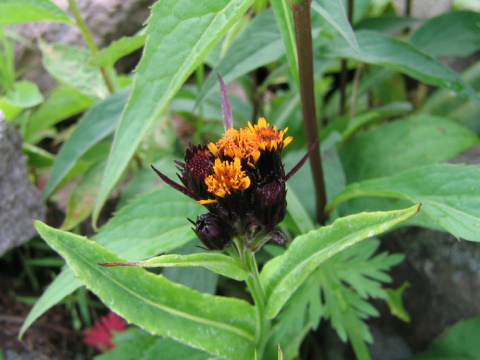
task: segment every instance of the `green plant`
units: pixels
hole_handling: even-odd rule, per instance
[[[390,297],[380,284],[390,281],[386,272],[401,260],[398,255],[376,254],[377,241],[369,240],[347,247],[398,225],[411,224],[440,228],[466,240],[479,241],[478,166],[441,164],[478,143],[478,64],[461,77],[435,58],[444,55],[468,55],[479,48],[474,36],[479,13],[463,11],[446,14],[425,22],[409,35],[401,31],[418,20],[396,16],[391,2],[356,1],[348,12],[341,1],[293,1],[271,0],[269,9],[262,1],[227,0],[202,2],[164,0],[154,4],[145,34],[125,41],[133,49],[146,42],[133,85],[118,91],[115,78],[105,81],[116,58],[107,50],[81,50],[43,43],[46,67],[90,101],[87,112],[70,133],[55,160],[44,195],[46,199],[76,174],[83,174],[83,188],[78,185],[64,230],[70,229],[91,214],[95,225],[103,206],[128,171],[134,176],[121,193],[116,215],[89,241],[75,234],[36,223],[40,235],[66,259],[68,266],[55,280],[33,308],[22,329],[22,334],[44,311],[84,283],[112,310],[164,339],[155,339],[135,330],[124,334],[149,343],[146,353],[162,346],[181,358],[184,351],[200,358],[209,357],[204,351],[226,359],[277,358],[279,344],[285,360],[295,358],[305,335],[323,319],[330,319],[341,339],[350,341],[358,358],[369,359],[366,342],[373,341],[364,319],[378,314],[367,299]],[[222,132],[222,99],[218,94],[216,72],[228,83],[236,80],[244,97],[230,96],[235,128],[241,128],[263,116],[280,129],[287,127],[295,139],[284,152],[285,169],[292,169],[318,136],[321,146],[312,153],[312,171],[305,165],[288,183],[286,219],[278,225],[289,240],[286,249],[270,243],[256,253],[245,251],[245,239],[237,239],[223,254],[204,251],[192,254],[195,239],[186,218],[195,219],[205,209],[173,189],[153,183],[151,163],[171,180],[175,175],[172,159],[179,159],[182,146],[165,119],[175,112],[196,129],[196,143],[216,142]],[[0,15],[21,7],[17,21],[73,21],[46,0],[34,3],[27,1],[0,2]],[[47,56],[53,51],[63,54],[62,60],[88,59],[92,66],[72,76],[62,68],[68,61],[56,63]],[[137,267],[100,267],[98,263],[129,261],[141,265],[187,267],[158,275]],[[233,296],[213,296],[217,284],[224,294],[249,299],[235,280],[245,281],[254,305]],[[225,280],[214,274],[192,283],[199,272],[188,267],[201,266],[234,280]],[[423,84],[408,93],[404,79],[408,76]],[[332,85],[342,73],[352,78],[339,87]],[[94,85],[85,86],[86,72],[95,70]],[[425,84],[442,88],[425,98]],[[462,35],[466,39],[460,48],[449,36]],[[39,130],[30,130],[28,138],[38,141]],[[264,78],[253,75],[261,67],[269,74]],[[211,76],[204,80],[204,66],[212,68]],[[196,85],[186,80],[195,71]],[[255,256],[263,260],[260,275]],[[441,31],[447,23],[452,31]]]

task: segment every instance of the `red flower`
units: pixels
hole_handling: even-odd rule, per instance
[[[95,323],[93,327],[89,329],[84,329],[84,343],[91,346],[95,347],[101,351],[104,352],[111,348],[114,348],[115,346],[111,341],[113,336],[112,331],[120,332],[125,330],[127,326],[125,320],[113,312],[111,312],[106,316],[101,318],[101,321]]]

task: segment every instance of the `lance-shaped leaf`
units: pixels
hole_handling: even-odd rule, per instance
[[[103,267],[98,265],[99,262],[120,262],[124,260],[100,245],[83,237],[51,228],[40,222],[35,222],[37,230],[49,245],[63,256],[75,274],[85,282],[91,291],[95,293],[107,306],[130,322],[137,324],[151,333],[175,339],[180,342],[232,360],[253,359],[254,352],[255,313],[253,307],[245,301],[199,293],[184,286],[173,283],[160,275],[156,275],[138,267]]]
[[[378,196],[405,199],[415,203],[422,203],[424,212],[440,226],[455,236],[468,240],[480,241],[480,166],[471,166],[447,164],[431,165],[417,168],[391,176],[374,179],[352,184],[348,186],[332,200],[326,209],[332,209],[341,202],[353,198],[367,196]]]
[[[208,252],[210,253],[204,253],[185,255],[171,254],[167,255],[163,255],[142,261],[121,263],[105,263],[100,265],[107,266],[134,266],[147,268],[162,267],[181,267],[198,266],[206,268],[221,275],[232,278],[236,280],[245,280],[249,274],[245,269],[241,267],[230,257],[222,254]]]
[[[131,91],[129,87],[111,95],[102,101],[93,106],[79,123],[71,135],[63,145],[57,157],[46,186],[43,193],[44,200],[54,191],[68,173],[74,166],[78,159],[94,145],[109,135],[113,133],[118,124],[120,118]]]
[[[137,35],[132,37],[123,37],[120,39],[111,43],[108,47],[101,50],[90,59],[89,64],[96,66],[112,67],[119,59],[141,48],[145,43],[146,35],[142,34]]]
[[[55,21],[67,23],[73,23],[66,13],[54,3],[49,0],[0,0],[0,27],[7,25],[11,25],[28,22],[41,21]]]
[[[216,41],[220,39],[228,29],[251,5],[252,0],[220,0],[214,1],[166,0],[157,2],[152,8],[152,14],[148,22],[147,39],[142,59],[138,67],[133,92],[116,132],[106,169],[93,214],[93,222],[95,223],[101,208],[121,176],[149,127],[163,110],[194,69],[198,66],[203,58]]]
[[[203,208],[189,198],[169,187],[165,187],[158,190],[138,197],[120,210],[100,231],[95,237],[96,241],[131,261],[141,260],[161,253],[170,251],[183,245],[195,237],[187,218],[195,218]],[[51,307],[82,285],[82,282],[75,279],[72,272],[67,268],[57,276],[31,310],[22,327],[20,335],[24,333],[32,323]]]
[[[410,44],[406,42],[373,32],[363,30],[356,32],[356,37],[360,51],[357,54],[344,39],[340,38],[333,41],[322,54],[327,57],[343,57],[371,64],[385,66],[391,68],[415,78],[426,83],[446,88],[471,98],[478,101],[478,97],[475,91],[463,81],[460,76],[431,56],[422,52]]]
[[[286,56],[290,67],[291,72],[297,86],[297,89],[300,88],[298,69],[298,56],[297,52],[295,31],[293,15],[288,2],[281,0],[271,0],[271,4],[274,12],[275,18],[283,40],[286,52]]]
[[[285,303],[295,291],[305,280],[311,272],[315,270],[320,264],[335,254],[359,241],[379,234],[391,228],[416,214],[420,208],[419,204],[406,209],[386,212],[361,213],[338,219],[334,223],[295,238],[291,245],[283,255],[268,262],[264,267],[261,274],[261,279],[265,287],[268,300],[265,314],[270,318],[275,317]]]

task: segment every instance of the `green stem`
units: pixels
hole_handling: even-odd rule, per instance
[[[265,313],[267,300],[265,291],[261,282],[257,264],[255,257],[255,253],[251,251],[247,248],[245,239],[237,239],[234,240],[237,247],[240,259],[242,263],[249,272],[249,276],[246,281],[247,286],[250,292],[254,302],[256,311],[256,334],[255,338],[256,348],[256,354],[258,359],[262,359],[271,325],[270,321],[266,317]]]
[[[316,116],[314,89],[313,54],[312,43],[311,15],[310,10],[311,0],[291,0],[290,5],[293,12],[295,27],[299,65],[300,89],[305,132],[307,143],[309,148],[318,138],[319,133]],[[319,224],[325,224],[326,219],[325,215],[326,195],[324,178],[319,144],[318,148],[314,150],[310,158],[310,164],[312,172],[315,189],[316,205],[316,219]]]
[[[69,5],[76,22],[76,24],[87,44],[89,48],[92,55],[96,55],[98,52],[98,48],[95,43],[92,35],[86,23],[82,17],[77,5],[76,0],[68,0]],[[114,87],[114,83],[110,75],[110,72],[104,67],[100,67],[100,71],[107,87],[109,92],[113,93],[115,89]]]

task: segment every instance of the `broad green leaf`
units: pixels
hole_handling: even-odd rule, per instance
[[[392,176],[364,181],[350,185],[335,198],[326,208],[331,209],[341,202],[353,198],[367,196],[384,196],[408,200],[414,203],[423,203],[422,210],[438,225],[455,236],[467,240],[480,241],[480,206],[480,188],[478,179],[480,178],[480,166],[472,166],[445,164],[439,165],[430,165],[412,169]]]
[[[130,89],[127,88],[111,95],[104,100],[96,104],[93,108],[89,110],[85,116],[79,123],[71,135],[63,145],[58,155],[43,194],[45,200],[54,191],[77,161],[81,156],[87,152],[92,146],[112,133],[117,126],[124,107],[130,94]]]
[[[451,327],[441,336],[435,339],[427,351],[418,355],[417,355],[405,360],[477,360],[480,353],[480,343],[478,340],[478,335],[480,331],[480,318],[478,317],[466,320],[461,320]]]
[[[168,187],[164,186],[158,190],[138,197],[120,210],[100,231],[94,239],[98,242],[131,261],[140,260],[154,256],[160,253],[167,252],[183,245],[195,237],[187,218],[195,219],[202,207],[184,195]],[[22,328],[21,335],[40,316],[51,307],[80,286],[82,282],[75,279],[70,269],[66,269],[51,283],[47,290],[40,298],[29,314]],[[152,178],[157,175],[152,172]]]
[[[191,289],[204,293],[216,295],[219,276],[218,274],[202,267],[166,267],[162,269],[162,273],[168,280],[188,287]],[[195,239],[176,249],[175,250],[175,254],[180,255],[188,255],[209,252],[200,248],[201,244],[200,239]]]
[[[70,117],[80,113],[92,106],[94,102],[91,97],[85,95],[73,87],[58,87],[51,94],[30,116],[24,132],[24,141],[33,144],[39,143],[51,129],[57,123]]]
[[[335,254],[357,242],[384,232],[416,214],[420,208],[419,204],[406,209],[386,212],[362,213],[338,219],[331,225],[326,226],[295,238],[291,245],[283,255],[268,262],[264,267],[261,274],[261,279],[264,285],[268,299],[266,310],[266,316],[272,318],[276,316],[284,304],[309,275],[313,271],[323,262]]]
[[[111,43],[108,47],[101,50],[95,55],[90,59],[89,64],[96,66],[111,67],[121,58],[141,48],[144,44],[147,36],[142,34],[131,37],[124,37]]]
[[[339,38],[333,41],[322,53],[323,56],[330,58],[342,57],[370,64],[386,66],[394,69],[401,73],[408,75],[429,84],[446,88],[471,98],[478,101],[478,97],[474,90],[464,82],[460,76],[431,56],[422,52],[407,42],[373,32],[363,30],[355,32],[360,52],[356,54],[349,44],[343,39]]]
[[[65,12],[50,0],[0,0],[0,27],[28,22],[43,21],[56,21],[74,24]]]
[[[152,8],[152,14],[148,22],[147,39],[142,59],[139,65],[132,95],[117,129],[106,169],[93,214],[93,222],[95,223],[101,208],[121,176],[150,125],[165,108],[169,102],[195,68],[199,65],[206,54],[228,29],[251,5],[252,0],[221,0],[202,2],[190,0],[166,0],[157,2]]]
[[[355,36],[355,34],[349,21],[347,17],[346,10],[344,6],[344,2],[341,0],[318,0],[311,3],[312,10],[313,10],[320,14],[323,18],[325,20],[333,26],[348,43],[357,54],[359,51],[358,45]]]
[[[457,11],[455,12],[449,12],[428,20],[419,28],[415,32],[410,38],[410,42],[419,49],[428,54],[435,56],[458,56],[462,57],[469,56],[480,48],[480,39],[479,35],[480,29],[480,13],[468,11]]]
[[[275,18],[283,40],[287,58],[292,75],[295,81],[298,90],[300,87],[298,68],[298,57],[296,45],[296,39],[293,15],[288,2],[283,0],[271,0],[271,4],[274,12]]]
[[[480,104],[468,100],[468,99],[456,96],[452,92],[445,89],[439,89],[429,96],[425,102],[415,111],[422,113],[441,116],[455,121],[463,125],[480,135],[480,123],[478,120],[480,117]],[[462,77],[476,92],[480,91],[480,62],[477,62],[462,73]]]
[[[38,88],[37,85],[29,81],[19,81],[14,84],[14,88],[12,92],[7,92],[5,96],[6,100],[12,105],[17,106],[23,108],[29,108],[39,104],[43,101],[43,97]]]
[[[106,163],[106,158],[105,160],[97,162],[84,173],[81,180],[75,185],[67,205],[66,217],[60,229],[67,230],[72,229],[86,219],[92,212],[98,190],[102,177],[104,168]]]
[[[134,266],[147,268],[164,267],[187,267],[198,266],[206,268],[221,275],[232,278],[236,280],[244,280],[249,276],[248,272],[234,261],[232,257],[217,253],[207,252],[209,253],[204,253],[185,255],[171,254],[167,255],[163,255],[146,260],[133,262],[121,263],[109,263],[104,265],[109,266]]]
[[[290,215],[294,221],[301,233],[305,233],[310,231],[314,229],[315,227],[312,220],[309,215],[292,188],[288,187],[287,195],[286,197],[288,205],[287,210]]]
[[[130,261],[141,260],[158,255],[160,253],[168,252],[185,244],[196,237],[187,218],[194,219],[204,208],[191,199],[164,184],[164,186],[156,191],[141,195],[124,207],[104,226],[100,229],[99,233],[95,236],[95,240],[121,256],[126,257]],[[152,170],[152,177],[158,176]]]
[[[255,312],[253,306],[242,300],[202,294],[183,286],[171,282],[163,277],[136,267],[101,267],[97,263],[110,262],[120,262],[124,260],[95,242],[73,234],[54,229],[40,222],[35,222],[36,227],[40,234],[51,247],[62,255],[77,276],[83,280],[89,288],[93,292],[110,308],[131,323],[137,324],[153,334],[165,336],[186,344],[232,360],[241,360],[254,357]]]
[[[133,359],[140,360],[144,359],[145,352],[146,352],[160,342],[164,340],[162,338],[151,334],[143,329],[135,326],[129,326],[126,330],[119,332],[113,332],[112,343],[116,346],[112,349],[102,354],[95,356],[94,360],[122,360]]]
[[[383,16],[372,17],[366,18],[355,24],[355,30],[368,30],[375,31],[387,34],[393,35],[410,26],[418,23],[422,20],[409,17],[404,17],[392,15],[381,15]]]
[[[44,66],[51,75],[60,82],[74,87],[86,95],[96,98],[105,98],[108,92],[100,71],[97,67],[88,64],[90,57],[90,52],[86,49],[63,44],[50,44],[40,41],[39,46],[42,53]]]
[[[219,89],[219,85],[217,74],[221,75],[225,83],[227,83],[253,70],[277,60],[284,55],[285,50],[272,9],[262,12],[251,21],[246,28],[233,42],[215,68],[212,70],[211,74],[205,83],[198,97],[197,104],[201,103],[215,91]]]
[[[390,175],[418,166],[447,161],[468,148],[479,143],[478,137],[474,133],[457,123],[438,117],[426,115],[419,115],[406,118],[385,124],[359,135],[344,145],[340,152],[348,183]]]
[[[158,337],[151,334],[144,330],[137,327],[130,327],[125,331],[114,334],[112,341],[115,345],[115,348],[109,351],[95,357],[95,360],[158,360],[161,353],[161,360],[177,360],[181,359],[192,360],[209,360],[213,359],[211,355],[207,353],[182,344],[171,339]]]

